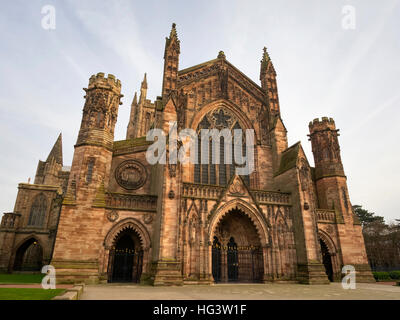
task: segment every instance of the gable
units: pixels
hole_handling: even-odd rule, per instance
[[[285,150],[282,154],[278,172],[274,175],[277,176],[289,170],[298,166],[300,161],[305,161],[307,165],[307,167],[310,167],[308,160],[303,149],[301,145],[300,141]]]
[[[178,88],[187,91],[193,90],[197,83],[198,84],[203,85],[205,91],[219,90],[222,85],[221,73],[224,71],[227,73],[227,77],[226,81],[231,89],[237,87],[236,92],[239,88],[259,102],[266,102],[266,96],[261,87],[254,82],[238,69],[225,59],[221,58],[217,58],[189,68],[178,71]],[[206,88],[207,83],[212,83],[210,88]]]
[[[258,203],[251,193],[249,189],[240,176],[235,174],[231,178],[229,182],[224,191],[220,194],[219,198],[210,212],[209,217],[213,215],[219,207],[220,207],[224,204],[236,199],[244,201],[248,204],[257,209],[262,216],[262,211],[259,206]]]

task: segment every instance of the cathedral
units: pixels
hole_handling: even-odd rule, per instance
[[[165,43],[162,93],[153,101],[147,98],[148,81],[145,74],[139,95],[134,96],[129,119],[121,119],[128,123],[125,141],[114,141],[114,132],[122,97],[120,79],[101,73],[91,76],[85,92],[82,119],[71,166],[63,166],[62,135],[59,136],[46,161],[39,161],[33,183],[19,183],[14,211],[3,215],[0,228],[0,270],[7,272],[26,271],[40,271],[43,264],[55,266],[57,283],[85,282],[90,283],[128,282],[156,285],[170,285],[256,282],[263,283],[279,281],[310,284],[323,284],[341,280],[343,265],[353,265],[358,283],[374,281],[369,267],[360,223],[353,212],[340,152],[338,128],[332,118],[313,119],[308,126],[315,166],[311,167],[300,142],[288,147],[287,132],[280,111],[275,68],[265,47],[260,66],[260,85],[254,82],[228,61],[222,50],[216,58],[185,69],[179,69],[180,43],[174,23]],[[146,156],[147,149],[155,142],[145,138],[150,129],[158,128],[168,133],[170,122],[176,122],[179,130],[188,128],[197,133],[202,129],[254,130],[254,171],[247,175],[237,175],[238,163],[224,163],[224,147],[219,151],[220,163],[148,163]],[[167,154],[171,146],[166,144]]]

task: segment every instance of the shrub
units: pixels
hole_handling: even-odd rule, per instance
[[[388,272],[373,272],[374,279],[378,281],[391,280],[390,276]]]
[[[389,272],[389,274],[390,278],[396,280],[400,280],[400,271],[393,271]]]

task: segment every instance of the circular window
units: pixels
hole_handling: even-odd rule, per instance
[[[115,172],[115,177],[118,184],[125,189],[132,190],[138,189],[143,186],[146,181],[147,177],[147,173],[146,169],[140,162],[133,160],[123,161],[116,169]]]

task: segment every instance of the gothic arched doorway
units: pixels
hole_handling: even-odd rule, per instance
[[[30,238],[21,245],[16,252],[13,270],[16,271],[40,271],[42,267],[43,263],[43,250],[41,246],[35,238]]]
[[[249,217],[243,213],[240,209],[234,209],[230,211],[221,219],[216,227],[212,252],[212,268],[214,281],[219,282],[262,282],[264,272],[263,259],[263,254],[261,246],[260,239],[255,226]]]
[[[320,239],[320,243],[322,256],[323,263],[325,267],[325,271],[327,275],[329,280],[332,282],[333,280],[333,269],[331,255],[329,251],[328,247],[323,240]]]
[[[142,272],[143,260],[143,250],[140,243],[140,239],[137,233],[133,229],[127,228],[119,233],[116,238],[113,246],[110,252],[108,267],[108,282],[132,282],[136,283],[140,281],[140,277]]]

